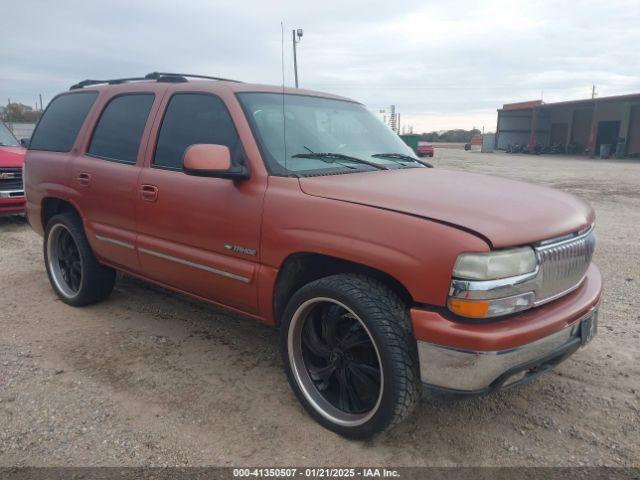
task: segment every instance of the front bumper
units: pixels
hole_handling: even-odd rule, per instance
[[[0,215],[11,214],[17,214],[25,212],[26,204],[23,190],[17,191],[11,190],[13,191],[0,191]]]
[[[422,382],[429,388],[454,393],[480,394],[526,381],[556,365],[589,341],[596,331],[597,314],[602,288],[601,274],[596,266],[591,264],[583,282],[578,289],[554,301],[507,319],[490,322],[462,322],[447,318],[439,313],[415,308],[411,311],[414,332],[417,338]]]
[[[510,350],[488,351],[474,351],[450,348],[419,341],[418,347],[421,369],[421,378],[427,388],[453,393],[480,394],[525,382],[554,367],[592,339],[596,332],[597,326],[598,310],[596,306],[586,316],[563,330],[531,343]]]

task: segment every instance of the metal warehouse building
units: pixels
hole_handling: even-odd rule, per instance
[[[497,133],[495,143],[497,149],[506,150],[509,145],[549,146],[558,145],[570,153],[598,155],[601,145],[610,145],[612,155],[623,156],[640,156],[640,94],[625,95],[552,103],[545,103],[540,100],[526,102],[506,104],[498,111]]]

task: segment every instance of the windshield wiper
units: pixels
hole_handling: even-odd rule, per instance
[[[409,161],[423,165],[428,168],[434,168],[434,166],[430,163],[419,160],[408,155],[403,154],[399,153],[379,153],[371,155],[372,157],[405,160]]]
[[[349,161],[370,166],[379,170],[388,170],[388,167],[380,164],[355,157],[338,153],[324,152],[311,152],[307,153],[301,153],[292,155],[291,158],[308,158],[317,159],[331,163],[341,163],[337,162],[331,162],[331,159]]]
[[[331,164],[335,163],[345,168],[352,169],[352,170],[357,169],[356,167],[339,162],[335,160],[331,160],[324,158],[320,158],[320,160],[325,162],[326,163],[331,163]],[[306,146],[303,146],[303,148],[312,154],[313,154],[317,153],[315,152]]]

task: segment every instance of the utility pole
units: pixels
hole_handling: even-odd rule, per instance
[[[40,111],[44,110],[43,109],[42,94],[39,94],[40,107]]]
[[[595,99],[596,95],[597,91],[596,93],[596,87],[594,83],[592,86],[592,94],[591,98],[594,99]]]
[[[296,45],[300,42],[303,35],[303,29],[293,29],[292,32],[293,56],[294,63],[294,67],[295,87],[298,88],[298,80],[297,59],[297,51]]]

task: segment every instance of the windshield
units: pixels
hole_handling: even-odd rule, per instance
[[[384,158],[373,155],[384,153],[397,153],[415,158],[413,151],[395,134],[362,105],[354,102],[291,94],[265,93],[239,93],[238,97],[253,129],[270,172],[276,175],[305,174],[319,173],[323,171],[340,172],[369,171],[376,170],[373,166],[357,162],[358,159],[392,168],[422,167],[408,159],[400,161],[396,158]],[[339,154],[341,158],[313,155],[327,153]]]
[[[18,142],[6,125],[0,122],[0,146],[11,146],[13,147],[18,146]]]

